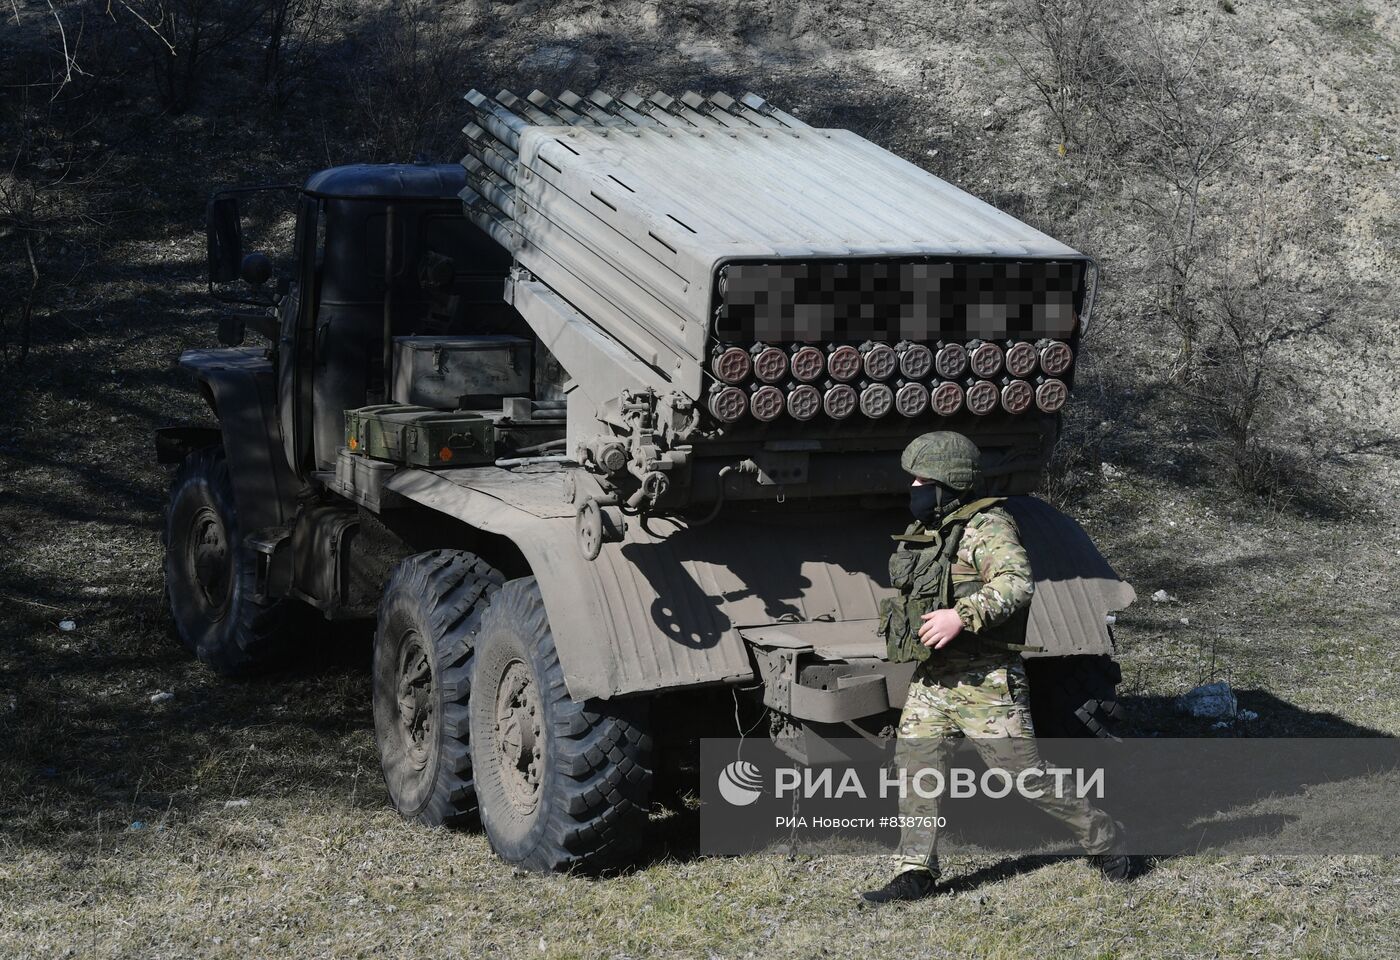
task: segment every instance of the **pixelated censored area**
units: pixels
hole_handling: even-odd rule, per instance
[[[795,341],[850,340],[917,340],[1025,337],[1069,338],[1074,330],[1076,302],[1080,299],[1085,270],[1080,261],[917,261],[875,260],[728,264],[720,270],[715,336],[724,340]]]

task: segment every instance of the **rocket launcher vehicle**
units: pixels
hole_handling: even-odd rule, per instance
[[[1029,492],[1048,456],[1073,379],[1075,355],[1091,306],[1095,269],[1091,259],[848,130],[812,127],[757,96],[636,94],[486,95],[473,89],[468,104],[465,213],[516,257],[506,294],[568,374],[568,449],[597,485],[577,495],[640,510],[673,513],[690,504],[781,495],[832,498],[893,492],[905,483],[897,468],[897,452],[917,433],[940,428],[964,430],[984,448],[993,493]]]

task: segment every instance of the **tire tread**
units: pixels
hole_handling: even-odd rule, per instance
[[[432,793],[424,806],[418,811],[399,811],[407,817],[428,826],[470,827],[478,823],[478,808],[472,771],[468,714],[471,663],[475,631],[484,610],[504,580],[499,571],[476,555],[462,550],[440,549],[410,556],[399,563],[390,578],[380,604],[376,642],[387,642],[384,638],[397,603],[421,605],[421,620],[432,627],[433,656],[437,659],[437,679],[443,704],[438,719],[442,736]]]

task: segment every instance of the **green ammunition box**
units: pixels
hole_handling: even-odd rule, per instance
[[[478,414],[435,410],[427,407],[396,404],[380,404],[345,411],[346,448],[353,453],[376,459],[417,466],[436,467],[489,464],[495,460],[495,440],[493,423]]]

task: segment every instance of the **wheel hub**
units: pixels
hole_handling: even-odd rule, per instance
[[[408,760],[415,770],[422,770],[428,762],[436,721],[436,706],[433,690],[431,663],[427,649],[417,634],[413,632],[402,643],[397,688],[398,720],[400,733]]]
[[[191,523],[187,554],[188,567],[205,602],[212,609],[223,609],[228,598],[230,577],[229,551],[223,522],[215,510],[207,506],[199,508]]]
[[[537,690],[526,664],[514,660],[507,667],[499,684],[496,698],[497,756],[506,795],[521,812],[528,812],[535,806],[541,779],[543,736],[542,719]]]

